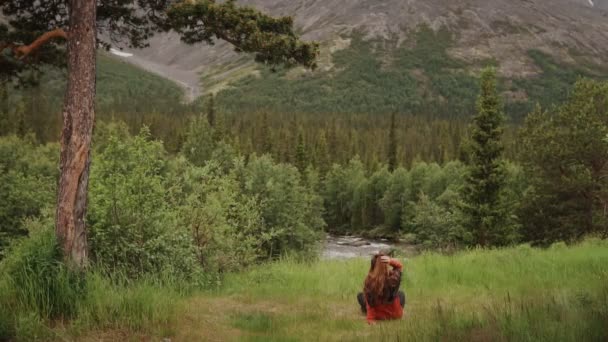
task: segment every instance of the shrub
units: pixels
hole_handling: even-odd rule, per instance
[[[149,130],[144,127],[138,136],[131,138],[118,139],[113,133],[109,133],[108,142],[96,157],[92,165],[89,215],[90,229],[90,244],[93,260],[114,271],[122,271],[134,277],[147,273],[158,273],[169,272],[179,276],[190,276],[194,272],[195,263],[191,240],[187,230],[177,227],[175,214],[167,205],[167,187],[166,183],[167,159],[162,143],[151,140]]]
[[[470,240],[470,234],[459,224],[458,213],[440,206],[429,198],[426,194],[422,193],[418,201],[415,206],[415,214],[412,220],[413,229],[416,235],[417,241],[427,248],[433,248],[446,249],[459,247]]]
[[[255,198],[260,210],[261,219],[263,223],[257,232],[262,238],[261,248],[267,257],[272,258],[291,253],[303,255],[310,255],[314,251],[325,224],[321,215],[323,211],[319,207],[321,202],[319,197],[315,192],[304,185],[300,178],[300,174],[296,168],[290,165],[273,163],[273,159],[266,155],[259,158],[253,155],[246,166],[242,161],[236,165],[234,171],[245,197]]]
[[[187,173],[180,178],[186,183],[182,185],[189,190],[184,195],[185,200],[179,210],[179,219],[180,225],[190,228],[199,264],[208,272],[217,272],[235,270],[257,261],[263,254],[259,247],[263,238],[259,233],[259,229],[263,224],[255,197],[244,195],[234,174],[224,175],[224,164],[212,161],[202,168],[194,167],[183,170]]]
[[[0,137],[0,194],[2,194],[0,202],[0,260],[5,255],[4,251],[12,241],[26,235],[27,231],[22,223],[24,219],[40,215],[42,210],[54,201],[57,170],[56,157],[58,153],[57,145],[53,144],[36,146],[34,136],[28,136],[22,139],[15,136]]]

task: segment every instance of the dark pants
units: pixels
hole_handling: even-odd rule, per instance
[[[357,296],[357,300],[360,306],[363,313],[367,312],[364,294],[360,292]],[[404,308],[406,301],[405,295],[403,291],[398,291],[398,295],[400,302],[402,308]]]

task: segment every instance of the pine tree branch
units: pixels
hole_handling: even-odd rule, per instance
[[[59,28],[46,32],[36,39],[35,41],[28,45],[21,45],[12,47],[13,52],[16,58],[23,59],[32,53],[51,40],[60,38],[67,39],[68,35],[63,29]]]
[[[185,1],[172,6],[167,13],[166,29],[171,28],[181,35],[182,41],[191,44],[201,42],[213,43],[213,38],[226,41],[235,47],[238,52],[255,53],[256,61],[269,64],[273,66],[280,65],[291,66],[300,65],[314,69],[318,51],[318,44],[314,42],[305,42],[300,39],[294,30],[292,17],[282,17],[276,18],[266,15],[251,7],[243,7],[235,5],[235,0],[228,0],[219,4],[212,0],[200,0],[198,1]]]

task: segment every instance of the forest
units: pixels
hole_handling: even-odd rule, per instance
[[[335,57],[350,67],[331,81],[361,92],[354,97],[374,99],[376,90],[349,85],[364,65],[381,82],[395,84],[386,107],[346,101],[352,108],[337,105],[317,92],[329,86],[314,77],[295,84],[273,73],[188,104],[182,101],[179,86],[95,50],[95,38],[90,41],[92,63],[80,75],[52,61],[31,70],[10,58],[0,88],[0,341],[59,340],[303,340],[302,335],[318,340],[444,340],[601,341],[608,338],[608,212],[608,82],[587,73],[572,74],[550,67],[560,80],[547,87],[522,83],[544,101],[510,107],[493,60],[475,75],[447,75],[452,65],[444,46],[453,43],[449,32],[422,26],[415,49],[402,51],[396,65],[428,69],[438,90],[448,99],[463,101],[455,107],[417,96],[414,80],[384,75],[374,63],[368,43],[355,35],[354,51],[343,51]],[[297,64],[314,69],[316,44],[299,42],[288,17],[275,19],[230,2],[202,1],[174,7],[161,19],[128,12],[134,22],[177,29],[186,43],[221,38],[254,55],[256,61],[287,68]],[[397,248],[390,253],[407,261],[403,277],[413,316],[366,331],[353,300],[363,281],[369,259],[325,260],[319,257],[327,235],[362,237],[414,247],[415,257]],[[193,17],[211,15],[226,24],[201,28]],[[72,85],[88,76],[98,83],[92,94]],[[295,107],[282,101],[295,98],[289,91],[314,100]],[[257,101],[246,96],[250,85],[265,82]],[[23,18],[25,9],[0,5],[4,11]],[[135,46],[150,31],[129,32]],[[231,21],[248,19],[248,25],[232,26]],[[547,56],[530,52],[539,64]],[[0,40],[14,37],[0,29]],[[456,76],[461,89],[449,86]],[[260,43],[260,34],[272,43]],[[68,175],[80,167],[77,178]],[[270,95],[278,88],[286,93]],[[116,14],[107,10],[108,21]]]

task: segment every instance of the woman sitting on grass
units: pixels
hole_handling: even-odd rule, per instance
[[[386,255],[379,253],[372,258],[370,270],[365,280],[363,293],[359,293],[357,297],[363,313],[366,313],[368,323],[373,324],[377,320],[400,319],[403,314],[403,309],[405,302],[405,294],[399,290],[403,266],[400,262]]]

